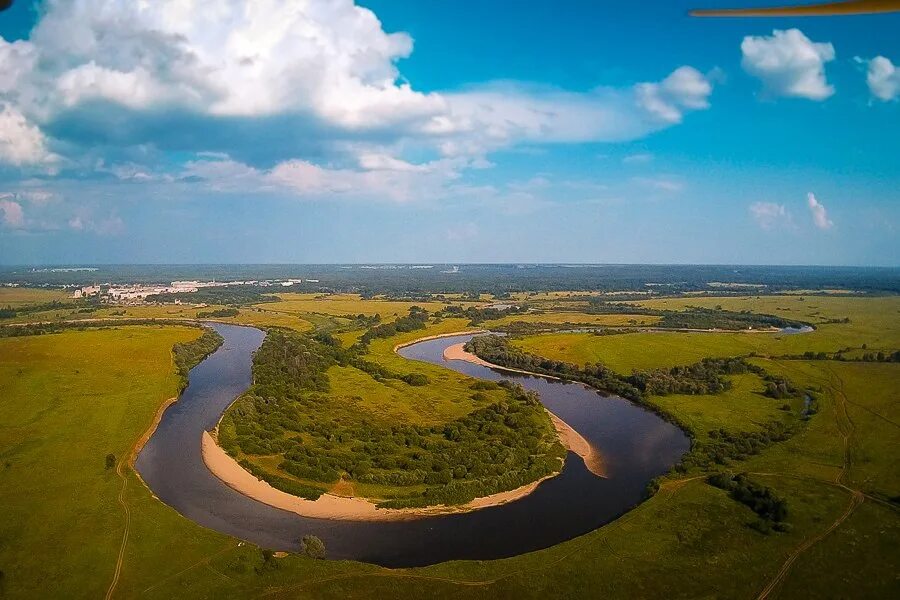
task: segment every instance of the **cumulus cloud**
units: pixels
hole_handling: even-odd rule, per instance
[[[396,63],[411,54],[414,44],[408,33],[387,33],[374,13],[350,0],[272,0],[268,2],[162,0],[150,3],[125,0],[47,0],[29,40],[8,43],[0,38],[0,101],[5,102],[4,118],[15,132],[6,135],[0,119],[0,160],[17,165],[49,160],[48,145],[65,149],[70,157],[86,156],[85,148],[114,153],[115,149],[152,147],[183,152],[218,152],[259,169],[292,160],[339,163],[357,173],[422,170],[402,157],[400,147],[437,152],[445,157],[467,157],[469,168],[487,165],[484,154],[520,143],[563,143],[633,139],[680,122],[686,113],[707,108],[712,88],[709,78],[690,66],[680,67],[662,80],[623,88],[596,88],[587,92],[572,92],[517,83],[490,83],[455,92],[420,92],[401,77]],[[149,174],[142,168],[125,169],[128,180],[139,180]]]
[[[2,222],[6,227],[15,228],[20,228],[24,226],[24,212],[20,203],[3,197],[0,201],[0,212],[3,216]]]
[[[900,95],[900,69],[887,58],[882,56],[876,56],[870,60],[856,59],[859,61],[867,64],[867,74],[866,79],[868,87],[872,95],[883,101],[889,101],[897,99]]]
[[[784,205],[771,202],[754,202],[748,208],[751,216],[760,227],[765,230],[770,230],[778,226],[787,222],[789,218],[787,211]]]
[[[640,83],[636,88],[639,105],[662,122],[672,124],[680,122],[684,113],[689,111],[706,109],[709,105],[708,99],[712,91],[712,85],[708,78],[692,67],[682,65],[659,83]]]
[[[812,218],[813,224],[818,228],[822,230],[827,230],[833,227],[834,225],[833,221],[828,218],[827,212],[825,206],[818,201],[813,193],[808,193],[807,202]]]
[[[825,64],[835,58],[835,52],[832,44],[813,42],[798,29],[774,30],[772,36],[748,36],[743,39],[741,46],[743,56],[742,65],[745,71],[761,80],[766,93],[775,96],[797,97],[820,101],[832,96],[835,89],[826,81]]]
[[[0,161],[17,166],[38,165],[54,162],[55,156],[47,150],[44,135],[38,128],[27,120],[25,116],[14,107],[3,103],[0,112]]]

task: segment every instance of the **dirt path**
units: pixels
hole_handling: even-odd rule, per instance
[[[107,591],[105,596],[105,600],[110,600],[114,593],[119,580],[124,559],[124,555],[129,535],[130,527],[130,510],[125,499],[125,494],[127,486],[127,478],[123,470],[126,460],[120,460],[117,465],[116,470],[117,475],[122,479],[122,485],[118,497],[118,501],[124,510],[125,518],[125,522],[123,535],[115,567],[113,578]]]
[[[855,427],[847,409],[848,400],[846,395],[844,382],[832,368],[825,367],[828,374],[828,379],[826,383],[832,392],[835,403],[835,421],[844,446],[844,456],[840,470],[834,480],[834,484],[849,491],[851,495],[850,503],[844,512],[826,529],[817,535],[803,541],[787,558],[780,569],[758,595],[756,600],[767,600],[786,578],[789,574],[792,566],[799,557],[817,543],[825,538],[843,523],[865,499],[865,494],[846,485],[852,463],[852,449],[854,442]]]
[[[133,468],[137,455],[153,434],[158,426],[166,409],[179,398],[175,395],[163,402],[157,410],[150,425],[140,437],[136,440],[127,456],[117,462],[116,473],[122,480],[122,485],[118,498],[118,502],[122,506],[125,517],[124,529],[113,577],[105,596],[105,600],[110,600],[115,592],[120,576],[129,535],[130,531],[130,510],[126,501],[125,496],[127,485],[127,479],[126,468]],[[172,357],[172,369],[175,369],[174,357]],[[136,475],[140,476],[134,471]]]

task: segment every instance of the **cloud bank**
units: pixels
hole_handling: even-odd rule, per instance
[[[151,4],[129,0],[48,0],[28,40],[0,43],[0,164],[87,173],[102,172],[128,179],[155,176],[142,166],[164,163],[164,153],[188,154],[181,167],[188,171],[201,154],[211,152],[253,170],[264,169],[302,195],[372,185],[387,190],[399,181],[456,177],[460,169],[487,166],[486,154],[518,144],[609,142],[635,139],[681,122],[686,114],[708,108],[712,85],[707,76],[691,66],[678,67],[662,80],[620,88],[598,87],[581,93],[520,82],[493,82],[453,91],[418,91],[401,76],[397,63],[413,52],[413,41],[407,33],[387,33],[374,13],[347,0],[273,0],[269,2],[160,0]],[[419,164],[409,157],[430,156]],[[339,175],[347,184],[330,182]]]

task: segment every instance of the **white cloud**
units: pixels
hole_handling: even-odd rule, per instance
[[[672,124],[680,122],[684,113],[693,110],[701,110],[709,107],[708,98],[713,90],[709,79],[691,66],[682,66],[677,69],[659,83],[645,83],[635,86],[639,105],[655,116],[662,122]]]
[[[0,200],[0,211],[3,215],[2,223],[6,226],[12,228],[20,228],[24,226],[24,213],[22,207],[19,203],[5,198]]]
[[[430,132],[446,139],[440,146],[445,155],[475,154],[518,143],[573,143],[597,141],[621,141],[635,139],[680,122],[686,113],[707,108],[713,84],[693,67],[681,66],[660,82],[637,84],[631,88],[621,89],[598,87],[583,93],[506,82],[474,87],[462,92],[445,95],[449,108],[447,116],[433,121],[441,125]]]
[[[835,224],[828,217],[826,209],[816,198],[813,193],[808,193],[807,202],[812,217],[813,223],[817,228],[824,230],[832,228]]]
[[[897,99],[900,95],[900,69],[891,62],[888,58],[881,56],[877,56],[867,61],[856,59],[868,64],[866,81],[872,95],[884,101],[889,101]]]
[[[628,88],[596,88],[587,92],[573,92],[512,82],[486,84],[455,92],[419,92],[401,77],[396,63],[412,53],[413,43],[408,33],[386,33],[374,13],[347,0],[270,1],[216,0],[137,2],[130,0],[47,0],[29,40],[8,43],[0,38],[0,100],[10,107],[19,136],[0,134],[0,158],[19,165],[47,160],[46,140],[39,127],[61,138],[72,158],[84,156],[83,146],[102,148],[148,148],[220,152],[249,164],[273,164],[290,160],[326,160],[367,171],[421,170],[403,158],[398,147],[439,152],[445,157],[467,157],[467,169],[488,166],[485,153],[519,144],[631,140],[680,122],[686,113],[707,108],[712,86],[708,78],[692,67],[682,65],[661,81],[640,83]],[[145,170],[128,168],[130,180],[141,180]]]
[[[0,161],[17,166],[48,164],[55,160],[54,155],[47,150],[44,136],[38,128],[29,122],[23,114],[8,104],[3,104],[0,113]]]
[[[778,226],[789,222],[789,216],[784,205],[771,202],[754,202],[748,208],[752,217],[761,228],[765,230],[770,230]]]
[[[760,79],[763,83],[765,92],[774,96],[781,96],[805,98],[813,100],[823,100],[834,94],[834,88],[826,81],[825,64],[835,58],[834,47],[829,43],[819,43],[813,42],[797,29],[783,30],[774,30],[772,36],[748,36],[743,39],[741,46],[743,56],[742,65],[746,72]]]
[[[416,200],[435,200],[446,194],[446,186],[459,177],[459,169],[467,166],[468,162],[458,159],[441,159],[418,165],[364,154],[363,170],[347,168],[321,166],[305,160],[293,159],[281,162],[269,169],[261,169],[229,159],[213,159],[188,162],[182,174],[182,181],[205,181],[216,191],[285,193],[306,199],[345,198],[351,200],[365,200],[404,203]]]

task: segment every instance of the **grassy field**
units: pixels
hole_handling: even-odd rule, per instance
[[[126,306],[122,305],[98,308],[89,312],[83,312],[78,309],[64,308],[19,315],[11,319],[3,320],[3,324],[41,321],[52,322],[103,319],[187,319],[207,318],[219,322],[249,325],[259,325],[278,326],[301,331],[311,330],[314,326],[310,321],[293,314],[265,310],[265,308],[241,308],[235,317],[199,317],[203,313],[225,308],[217,305],[202,307],[187,305],[144,305]]]
[[[691,473],[670,475],[655,496],[602,529],[546,550],[498,561],[457,561],[420,569],[389,570],[352,562],[317,561],[296,555],[277,560],[275,569],[265,567],[258,549],[195,525],[156,500],[129,470],[124,498],[130,510],[130,531],[115,597],[126,598],[384,598],[534,598],[597,597],[754,598],[771,587],[771,597],[896,597],[900,583],[900,516],[887,498],[900,497],[900,402],[900,365],[758,358],[753,362],[800,385],[820,389],[820,410],[796,435],[730,468],[745,471],[788,501],[790,532],[764,535],[747,527],[754,513]],[[114,572],[125,517],[117,500],[122,481],[102,464],[108,451],[122,458],[148,424],[160,403],[178,387],[169,350],[172,344],[196,336],[196,331],[177,328],[130,327],[0,340],[0,499],[0,584],[4,597],[96,597],[104,595]],[[670,396],[650,399],[699,431],[717,427],[746,431],[781,414],[773,400],[758,396],[757,379],[736,375],[733,389],[720,396]],[[675,363],[691,362],[696,355],[729,348],[724,341],[699,342],[701,335],[715,341],[720,334],[630,334],[591,339],[604,344],[611,339],[652,341],[658,335],[673,335],[666,347],[643,355],[629,348],[621,367],[647,368],[671,354]],[[843,336],[891,344],[895,334],[896,308],[884,299],[866,300],[886,305],[856,305]],[[433,365],[407,362],[392,351],[397,342],[422,336],[421,331],[371,343],[370,358],[397,370],[422,372],[449,389],[464,378]],[[428,333],[467,329],[467,320],[444,320]],[[389,390],[358,392],[349,380],[345,392],[372,399],[393,394]],[[402,399],[393,398],[383,418],[404,418]],[[726,339],[767,338],[762,334],[724,334]],[[134,356],[134,360],[110,364],[107,356]]]
[[[580,365],[600,362],[619,372],[627,374],[636,369],[667,367],[692,363],[705,357],[720,357],[742,355],[753,352],[769,355],[801,354],[807,351],[832,352],[849,347],[861,348],[864,343],[869,351],[880,350],[888,351],[900,348],[900,297],[868,298],[808,297],[763,297],[757,301],[740,298],[717,298],[656,300],[639,303],[659,308],[679,309],[697,304],[710,308],[720,305],[729,310],[751,310],[755,312],[775,314],[816,323],[815,332],[796,335],[740,332],[732,333],[696,333],[656,332],[603,336],[580,333],[560,333],[530,336],[515,340],[514,344],[531,353]],[[848,318],[849,322],[820,322]]]
[[[0,339],[0,475],[0,567],[6,575],[4,585],[10,597],[79,595],[85,597],[101,597],[111,575],[121,540],[123,517],[116,498],[122,483],[114,469],[105,469],[105,456],[112,452],[118,460],[126,458],[136,440],[149,425],[161,401],[177,393],[179,381],[171,358],[171,345],[198,337],[196,328],[130,328],[66,333],[34,337]],[[109,362],[109,356],[128,356],[128,361]]]
[[[653,325],[660,320],[660,316],[646,315],[608,314],[593,315],[584,313],[568,311],[546,312],[511,315],[495,320],[487,322],[483,325],[487,328],[505,325],[515,322],[561,324],[615,326],[626,326]]]
[[[733,387],[720,397],[712,398],[701,395],[681,395],[675,394],[653,398],[653,402],[667,412],[677,415],[681,423],[685,424],[701,439],[705,439],[709,430],[723,428],[735,432],[759,431],[764,423],[775,421],[789,422],[790,414],[780,409],[782,402],[763,396],[764,382],[755,374],[743,374],[728,377]],[[800,407],[801,401],[796,399],[792,408],[796,413]]]
[[[265,310],[297,314],[312,313],[341,316],[362,314],[368,316],[379,314],[386,322],[397,316],[406,315],[412,306],[418,306],[430,312],[438,311],[445,307],[447,303],[437,302],[416,302],[381,300],[377,299],[365,300],[354,294],[334,294],[330,295],[318,294],[284,293],[278,294],[279,302],[261,304],[256,306]]]
[[[56,301],[62,302],[70,300],[71,294],[62,290],[35,288],[9,287],[0,287],[0,307],[4,308],[8,306],[15,308],[31,304],[42,304]]]

